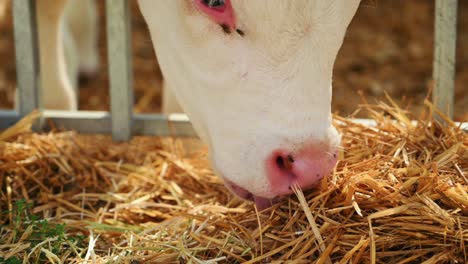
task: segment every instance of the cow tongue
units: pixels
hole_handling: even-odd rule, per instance
[[[272,200],[270,199],[265,198],[257,196],[253,196],[253,199],[258,210],[261,211],[268,208],[272,206]]]

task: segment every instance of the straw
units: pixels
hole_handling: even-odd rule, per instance
[[[306,192],[294,187],[294,194],[264,212],[257,212],[253,204],[237,198],[226,189],[221,181],[210,169],[205,148],[190,152],[184,146],[188,140],[170,138],[136,137],[125,143],[114,142],[108,135],[82,135],[72,131],[56,131],[48,133],[32,133],[30,127],[39,114],[34,113],[0,134],[0,258],[27,262],[108,263],[175,263],[271,263],[406,263],[467,263],[468,223],[468,136],[445,116],[443,124],[432,119],[435,110],[430,103],[420,116],[410,115],[389,99],[389,104],[364,105],[360,111],[368,111],[377,124],[374,128],[353,123],[350,119],[335,116],[334,124],[342,134],[340,159],[334,173],[322,181],[317,189]]]

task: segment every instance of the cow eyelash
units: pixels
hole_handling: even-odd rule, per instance
[[[217,8],[225,6],[225,0],[204,0],[202,1],[207,7],[212,8]]]

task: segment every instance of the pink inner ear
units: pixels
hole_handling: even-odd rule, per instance
[[[236,24],[234,11],[232,7],[231,0],[225,0],[225,6],[218,8],[211,8],[207,6],[203,3],[203,0],[195,0],[196,2],[196,6],[202,11],[209,16],[212,20],[221,25],[225,25],[229,27],[232,31],[236,29]]]

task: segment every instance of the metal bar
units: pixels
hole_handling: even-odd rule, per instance
[[[112,135],[115,140],[128,140],[131,136],[132,129],[133,103],[133,82],[131,56],[130,27],[130,23],[129,0],[123,0],[118,1],[114,0],[106,0],[107,30],[108,55],[109,65],[111,105],[112,129]]]
[[[54,126],[60,129],[69,129],[76,130],[82,133],[95,134],[111,134],[111,117],[109,112],[105,111],[81,111],[73,112],[65,111],[49,110],[45,110],[43,113],[44,120],[45,119],[51,120],[54,124]],[[42,123],[43,126],[38,130],[46,130],[47,128],[48,122],[44,122]]]
[[[21,118],[20,114],[16,111],[12,110],[0,110],[0,130],[3,129],[10,127],[20,120]]]
[[[43,115],[44,119],[50,119],[56,127],[70,129],[74,129],[82,133],[99,134],[109,134],[112,132],[111,121],[111,116],[109,112],[102,111],[84,111],[74,112],[62,111],[44,110]],[[171,115],[167,117],[163,115],[155,114],[142,114],[140,115],[135,115],[131,132],[134,135],[172,136],[179,137],[197,137],[197,136],[190,123],[188,118],[184,115]],[[47,129],[45,125],[40,129]]]
[[[74,129],[81,133],[96,134],[111,134],[111,117],[109,112],[101,111],[81,111],[75,112],[63,111],[45,110],[43,113],[43,119],[49,119],[54,123],[56,127],[67,129]],[[196,133],[192,127],[188,118],[185,114],[173,114],[168,117],[158,114],[138,114],[134,116],[134,124],[132,132],[135,135],[169,136],[180,137],[197,137]],[[0,111],[0,129],[6,128],[12,125],[21,119],[20,115],[14,111]],[[377,121],[370,119],[351,119],[352,122],[372,127],[377,125]],[[462,127],[460,128],[468,132],[468,122],[455,122],[456,125]],[[44,124],[38,129],[47,129],[46,124]],[[414,125],[418,122],[412,121]]]
[[[172,114],[167,117],[167,116],[156,114],[151,115],[145,114],[147,115],[135,115],[135,123],[132,132],[136,135],[163,135],[167,136],[190,137],[198,137],[191,124],[188,117],[184,114]]]
[[[35,4],[36,0],[14,0],[13,3],[13,11],[14,33],[16,57],[16,66],[18,90],[18,96],[17,109],[20,115],[24,116],[34,110],[39,108],[40,98],[38,75],[39,72],[37,34]]]
[[[453,118],[455,83],[455,58],[456,54],[457,20],[457,6],[458,0],[436,0],[435,17],[435,38],[434,51],[433,74],[434,81],[433,100],[434,105],[449,117]]]

